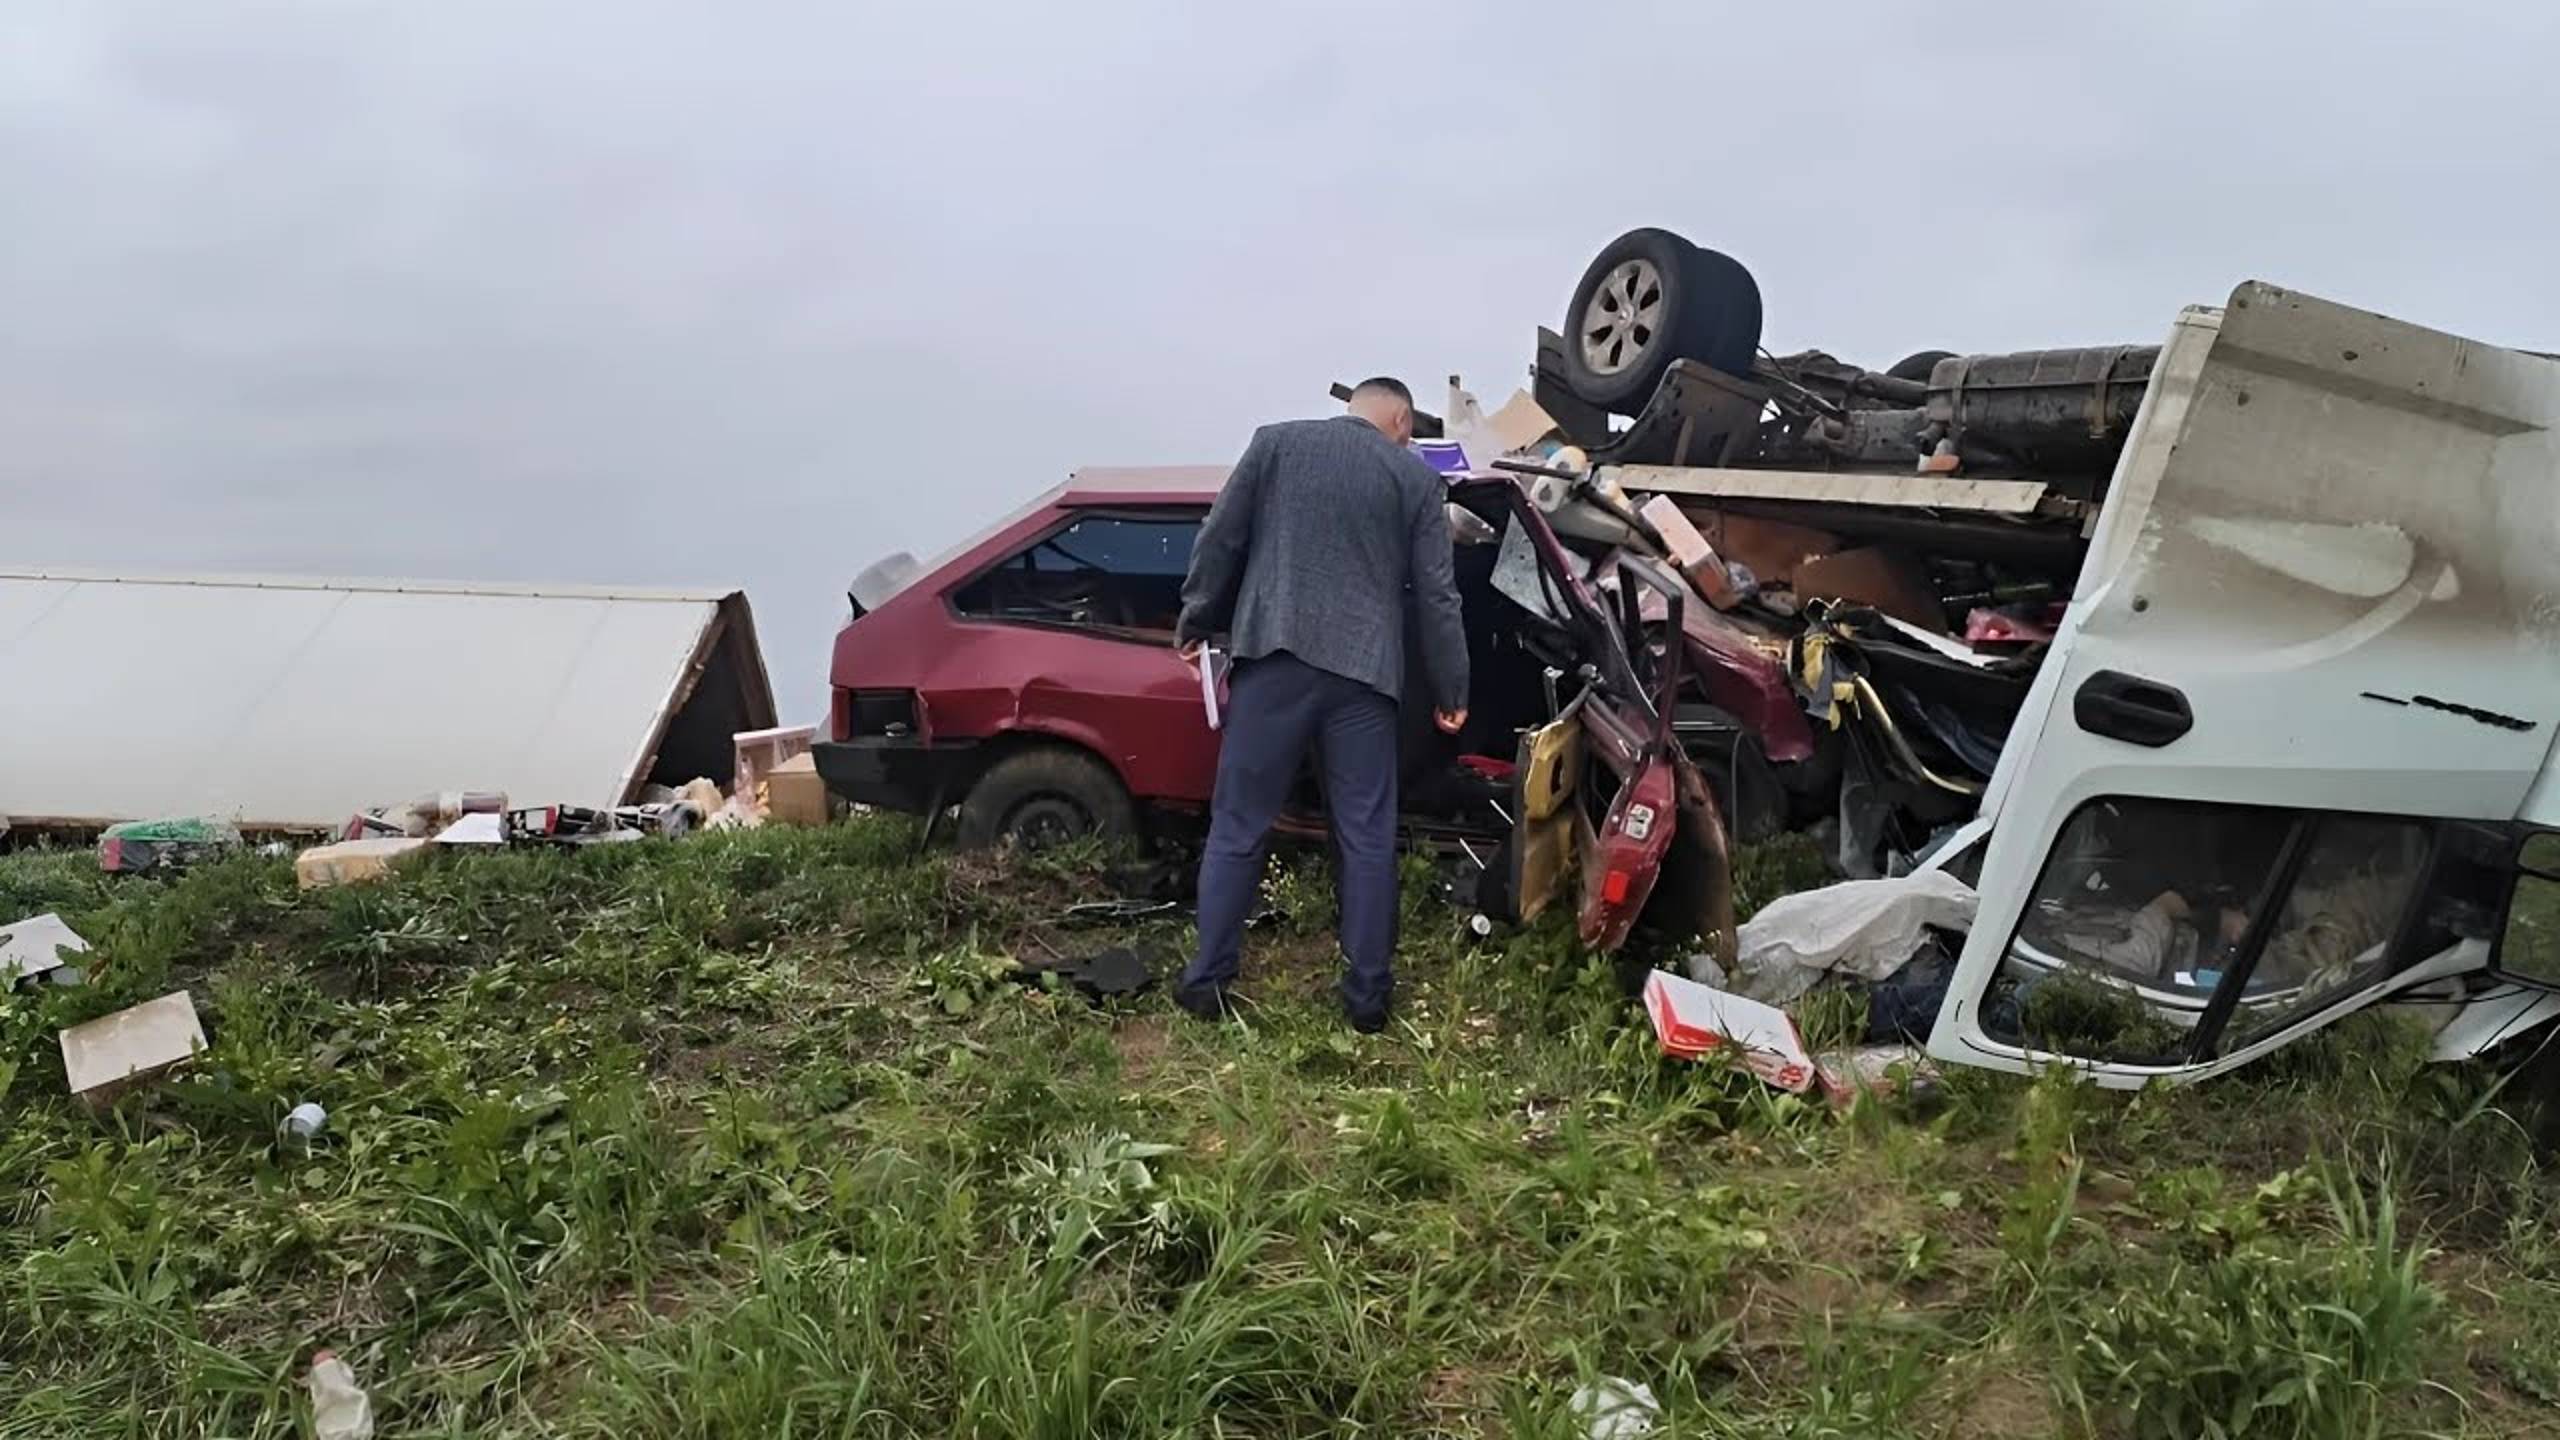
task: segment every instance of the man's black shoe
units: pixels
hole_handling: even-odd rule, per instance
[[[1352,1029],[1361,1034],[1374,1035],[1385,1030],[1389,1022],[1389,1013],[1383,1009],[1373,1011],[1346,1010],[1346,1017]]]
[[[1214,1022],[1225,1018],[1231,1008],[1228,992],[1223,988],[1214,986],[1178,987],[1174,992],[1175,1003],[1183,1010],[1197,1019]]]

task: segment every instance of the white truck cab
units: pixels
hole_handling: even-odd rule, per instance
[[[1928,1046],[1938,1060],[2016,1070],[2073,1062],[2112,1087],[2217,1076],[2377,1002],[2432,1006],[2440,1059],[2477,1054],[2560,1016],[2560,778],[2552,771],[2560,682],[2560,362],[2458,338],[2256,282],[2218,309],[2191,309],[2176,322],[2109,490],[2065,623],[2033,686],[1969,836],[1933,864],[1977,871],[1980,908]]]

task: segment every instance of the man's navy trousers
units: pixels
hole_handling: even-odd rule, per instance
[[[1232,675],[1208,838],[1199,876],[1199,953],[1180,981],[1186,994],[1221,994],[1238,974],[1244,927],[1260,890],[1268,833],[1282,811],[1310,744],[1315,745],[1338,866],[1339,936],[1347,965],[1340,993],[1353,1018],[1384,1017],[1391,998],[1399,898],[1395,841],[1399,732],[1397,703],[1361,682],[1320,670],[1284,652],[1240,664]]]

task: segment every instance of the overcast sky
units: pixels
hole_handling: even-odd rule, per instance
[[[1255,422],[1327,409],[1326,382],[1390,369],[1430,397],[1457,371],[1491,404],[1510,391],[1591,253],[1624,228],[1660,223],[1736,255],[1760,277],[1772,349],[1814,346],[1880,366],[1910,351],[2156,341],[2177,309],[2261,277],[2488,340],[2560,349],[2553,215],[2560,164],[2559,6],[2185,3],[1800,5],[1439,3],[749,4],[266,4],[10,0],[0,30],[0,562],[99,568],[744,585],[787,709],[814,719],[846,579],[886,550],[936,551],[1081,464],[1228,460]]]

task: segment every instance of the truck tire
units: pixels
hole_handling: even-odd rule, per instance
[[[1740,263],[1664,230],[1648,228],[1628,232],[1599,252],[1573,293],[1565,323],[1564,363],[1566,387],[1591,404],[1627,413],[1642,408],[1674,360],[1689,359],[1736,376],[1750,376],[1760,341],[1761,303],[1755,280]]]
[[[977,780],[962,803],[958,839],[964,848],[988,848],[1008,841],[1027,849],[1037,849],[1089,836],[1118,841],[1136,836],[1135,803],[1116,774],[1096,757],[1056,745],[1018,751],[994,764]]]
[[[1936,364],[1942,360],[1956,358],[1953,352],[1942,350],[1924,350],[1905,357],[1893,365],[1886,373],[1891,378],[1925,383],[1930,380]]]

